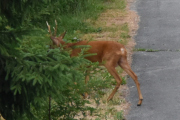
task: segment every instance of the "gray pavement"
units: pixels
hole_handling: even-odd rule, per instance
[[[180,120],[180,50],[180,0],[136,0],[136,2],[132,5],[132,9],[137,11],[140,17],[139,29],[135,38],[137,44],[135,48],[142,48],[156,50],[160,50],[155,52],[147,52],[139,51],[134,53],[132,67],[133,71],[137,74],[139,81],[141,85],[141,89],[144,99],[142,104],[140,107],[136,106],[138,101],[138,97],[137,90],[133,81],[131,78],[128,81],[128,85],[130,89],[130,93],[127,99],[128,99],[131,104],[131,109],[128,116],[127,115],[127,120]]]

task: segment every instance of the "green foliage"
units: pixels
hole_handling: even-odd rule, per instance
[[[41,108],[42,101],[46,101],[46,99],[50,94],[53,99],[61,108],[60,116],[62,115],[66,117],[66,114],[70,114],[74,110],[69,107],[65,109],[70,102],[77,106],[79,110],[83,110],[86,108],[80,108],[87,102],[80,99],[80,94],[84,93],[84,77],[83,72],[79,69],[83,64],[87,64],[89,62],[81,57],[76,57],[70,58],[69,53],[62,50],[60,52],[59,48],[47,51],[40,48],[42,54],[26,52],[27,53],[22,52],[20,57],[14,57],[14,59],[10,61],[6,61],[5,68],[7,73],[5,77],[5,83],[8,82],[10,88],[8,88],[10,93],[15,97],[11,98],[12,101],[12,105],[14,101],[16,103],[13,108],[8,109],[14,109],[14,111],[7,111],[3,115],[7,113],[6,119],[11,119],[7,116],[13,115],[14,116],[19,113],[23,113],[25,110],[29,111],[29,107],[32,105],[38,112],[38,108]],[[1,110],[5,110],[7,104],[1,104]],[[1,96],[1,100],[3,101],[7,100],[6,96]],[[17,102],[20,103],[22,104],[17,104]],[[75,81],[77,85],[74,84]],[[39,51],[38,49],[37,47],[37,51]]]
[[[120,111],[119,113],[118,111],[114,117],[114,120],[124,120],[123,113],[123,111]]]
[[[97,17],[102,10],[104,10],[103,2],[107,0],[95,0],[97,1],[91,0],[37,0],[39,1],[33,0],[18,0],[14,1],[9,1],[10,3],[4,1],[0,1],[0,11],[1,9],[0,16],[0,29],[8,28],[14,30],[18,29],[20,33],[21,32],[23,31],[30,32],[27,30],[32,30],[33,26],[34,27],[46,28],[45,22],[48,21],[52,23],[56,18],[59,24],[58,28],[60,28],[60,31],[66,30],[69,32],[73,33],[75,31],[73,30],[78,30],[87,31],[92,28],[87,27],[87,24],[83,21],[86,19],[91,18],[97,18]]]

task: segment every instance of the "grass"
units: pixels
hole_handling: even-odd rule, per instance
[[[140,48],[136,48],[138,49],[134,49],[134,51],[138,51],[149,52],[158,52],[159,50],[150,49]]]

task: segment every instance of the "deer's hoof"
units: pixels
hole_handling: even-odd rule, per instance
[[[141,104],[137,104],[137,106],[141,106]]]
[[[137,106],[141,106],[143,99],[142,99],[141,100],[140,99],[138,103]]]

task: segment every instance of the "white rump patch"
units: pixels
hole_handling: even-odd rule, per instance
[[[125,49],[123,48],[120,49],[122,53],[123,55],[125,53]]]
[[[120,51],[115,52],[119,55],[122,54],[125,54],[125,49],[123,48],[121,48]]]

